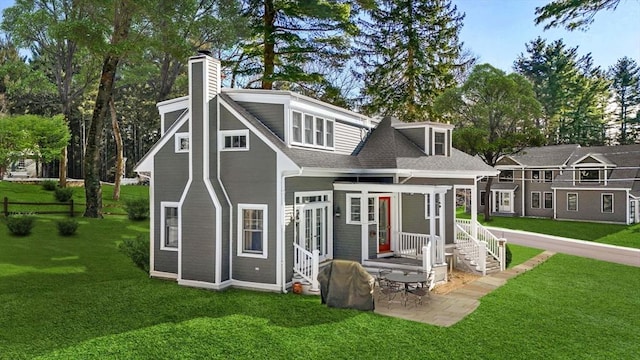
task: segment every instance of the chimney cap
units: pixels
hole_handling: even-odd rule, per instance
[[[199,53],[197,54],[205,55],[210,57],[212,56],[212,52],[210,50],[206,50],[202,49],[197,51]]]

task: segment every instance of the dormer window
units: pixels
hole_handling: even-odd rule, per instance
[[[514,180],[514,175],[513,170],[501,170],[499,176],[499,182],[513,182]]]
[[[306,113],[296,111],[292,111],[291,130],[291,143],[295,145],[299,145],[325,149],[333,149],[334,145],[334,120]]]
[[[435,131],[434,134],[434,155],[446,155],[446,134],[443,132]]]
[[[579,181],[582,182],[600,182],[600,171],[597,169],[581,169],[583,170],[579,170]]]

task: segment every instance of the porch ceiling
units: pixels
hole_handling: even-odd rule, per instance
[[[434,193],[444,194],[453,187],[449,185],[427,185],[405,184],[393,184],[371,183],[343,183],[339,182],[333,184],[334,190],[347,191],[353,191],[384,192],[407,193],[429,194]]]

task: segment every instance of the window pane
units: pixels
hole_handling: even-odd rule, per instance
[[[326,146],[328,147],[332,147],[334,146],[334,142],[333,125],[334,125],[333,121],[327,120],[326,125]]]
[[[302,114],[298,112],[293,112],[292,131],[292,140],[295,142],[302,142]]]
[[[553,178],[553,171],[548,170],[550,171],[544,171],[544,181],[547,182],[552,182]]]
[[[613,212],[613,195],[609,194],[603,194],[602,197],[602,212],[611,213]]]
[[[581,170],[580,173],[580,181],[583,182],[598,182],[599,180],[599,170]]]
[[[185,137],[181,138],[180,139],[180,149],[183,150],[188,150],[189,148],[189,138]]]
[[[574,193],[571,193],[567,194],[567,210],[570,211],[577,211],[577,205],[578,195]]]
[[[547,192],[545,192],[544,195],[544,208],[552,208],[553,206],[553,193]]]
[[[434,135],[434,148],[435,146],[434,153],[436,155],[444,155],[445,153],[445,133],[439,132],[435,132]]]
[[[540,208],[540,193],[538,192],[534,192],[532,193],[531,194],[531,207],[534,208]]]
[[[501,170],[499,176],[499,181],[502,182],[513,182],[514,174],[513,175],[513,170]]]
[[[307,144],[313,144],[313,116],[309,115],[305,115],[304,118],[304,130],[305,138],[304,142]]]
[[[225,141],[224,148],[231,148],[232,146],[232,137],[230,136],[225,136],[224,141]]]
[[[178,209],[175,207],[165,207],[165,236],[164,243],[165,247],[178,247]]]
[[[263,251],[263,210],[255,209],[243,209],[243,252],[262,253]]]
[[[324,143],[324,119],[322,118],[316,118],[316,125],[315,129],[316,135],[316,145],[323,145]]]
[[[353,222],[359,222],[361,221],[360,210],[360,198],[358,197],[353,197],[351,198],[350,199],[350,210],[351,208],[350,220]]]
[[[540,171],[535,170],[533,171],[532,172],[532,181],[535,182],[540,182]]]
[[[369,199],[368,197],[368,221],[371,222],[375,222],[375,199],[370,197]]]

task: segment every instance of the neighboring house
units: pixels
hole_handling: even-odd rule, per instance
[[[464,188],[475,196],[478,179],[487,176],[496,176],[498,172],[477,159],[451,147],[451,125],[431,122],[404,124],[386,118],[380,121],[289,91],[220,89],[220,63],[205,54],[189,60],[189,96],[159,103],[162,137],[137,165],[135,171],[150,174],[151,229],[151,276],[176,279],[182,285],[219,289],[233,286],[284,292],[297,275],[317,286],[317,269],[323,261],[334,259],[354,260],[371,267],[393,266],[390,262],[400,256],[412,258],[417,267],[433,268],[442,280],[446,276],[445,249],[456,241],[465,243],[469,254],[475,254],[477,268],[484,272],[484,250],[498,254],[494,239],[489,245],[476,238],[484,233],[475,220],[455,222],[455,190]]]
[[[581,147],[577,145],[562,145],[528,148],[516,155],[506,156],[499,160],[496,168],[500,170],[500,174],[494,181],[491,188],[490,204],[491,212],[496,215],[513,216],[547,217],[555,219],[620,223],[628,224],[640,222],[639,202],[640,196],[640,144],[628,145],[589,147]],[[483,194],[481,181],[479,196]],[[481,200],[480,210],[486,205]]]
[[[9,168],[5,175],[10,178],[27,178],[36,177],[36,161],[32,159],[22,158],[10,164]]]

